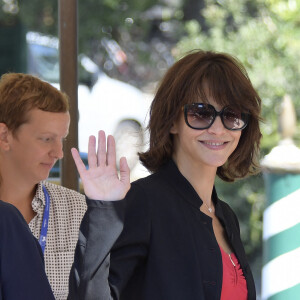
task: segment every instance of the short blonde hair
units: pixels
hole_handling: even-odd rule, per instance
[[[14,134],[19,127],[21,125],[27,121],[27,115],[29,111],[36,108],[44,111],[53,112],[69,112],[69,100],[67,95],[60,91],[50,84],[31,75],[19,73],[8,73],[3,75],[0,80],[0,123],[5,123],[8,128]]]

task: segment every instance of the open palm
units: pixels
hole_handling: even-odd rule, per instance
[[[84,192],[88,198],[96,200],[111,201],[123,199],[130,187],[130,171],[125,157],[120,158],[120,175],[118,174],[116,166],[116,159],[115,142],[113,136],[109,135],[107,138],[107,151],[106,148],[106,137],[104,131],[99,131],[98,136],[98,147],[96,152],[96,138],[90,135],[88,149],[88,161],[89,167],[87,170],[76,148],[72,148],[71,152],[84,187]]]

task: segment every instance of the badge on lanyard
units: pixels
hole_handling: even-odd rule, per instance
[[[47,234],[48,228],[49,217],[50,207],[50,196],[45,186],[44,185],[42,186],[45,198],[45,205],[43,217],[43,221],[42,223],[40,235],[39,242],[42,249],[43,254],[44,253],[46,245]]]

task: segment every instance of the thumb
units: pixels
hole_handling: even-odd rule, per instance
[[[120,180],[128,189],[129,191],[130,185],[130,170],[125,157],[121,157],[120,160]]]

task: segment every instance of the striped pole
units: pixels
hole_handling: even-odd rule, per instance
[[[300,149],[295,146],[293,142],[292,137],[295,132],[296,117],[291,100],[285,96],[282,106],[282,112],[280,118],[280,124],[282,140],[261,162],[263,168],[267,197],[266,206],[263,217],[263,258],[262,281],[262,300],[295,300],[300,299]]]

